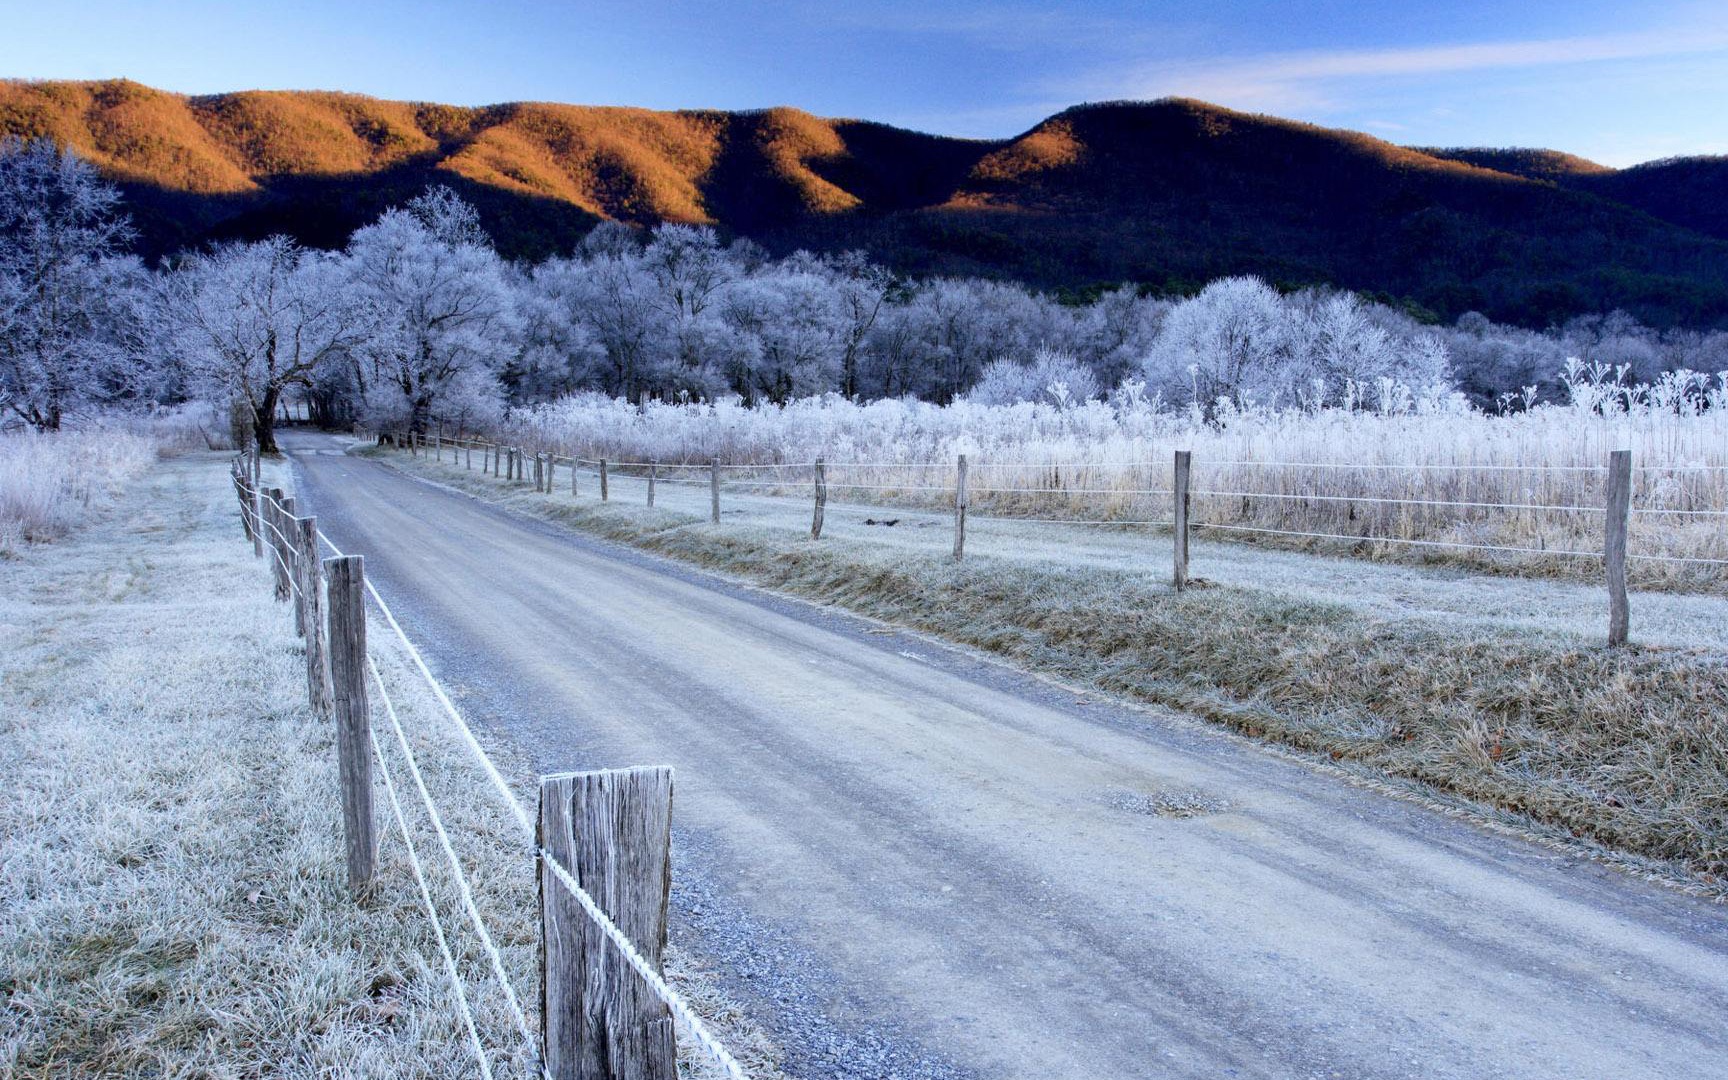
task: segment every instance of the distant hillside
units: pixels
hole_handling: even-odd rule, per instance
[[[466,109],[321,92],[251,92],[187,98],[126,82],[52,83],[0,81],[0,133],[52,137],[83,152],[125,187],[149,255],[218,238],[289,232],[314,245],[339,246],[353,228],[433,182],[450,183],[475,203],[506,254],[534,257],[569,248],[597,220],[706,222],[777,249],[862,247],[904,272],[994,274],[1067,290],[1132,279],[1159,289],[1185,289],[1223,273],[1255,272],[1284,285],[1329,282],[1417,304],[1445,317],[1476,308],[1500,319],[1540,324],[1581,311],[1623,307],[1654,323],[1728,324],[1728,212],[1722,159],[1692,159],[1618,171],[1551,151],[1413,150],[1372,138],[1179,100],[1083,106],[1065,111],[1012,140],[980,141],[925,135],[862,121],[821,119],[795,110],[674,112],[529,103]]]

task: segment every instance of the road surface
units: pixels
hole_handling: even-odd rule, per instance
[[[712,957],[804,1076],[1157,1077],[1701,1077],[1728,1073],[1728,912],[1571,856],[1429,812],[1179,717],[1079,697],[1002,666],[839,614],[772,597],[526,519],[341,452],[337,441],[291,432],[300,498],[344,551],[365,554],[371,576],[470,712],[544,770],[671,763],[678,773],[675,937]]]

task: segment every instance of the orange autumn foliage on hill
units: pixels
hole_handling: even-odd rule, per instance
[[[977,140],[922,134],[867,121],[823,118],[790,108],[735,112],[517,103],[475,108],[383,100],[335,92],[256,91],[189,97],[126,82],[0,82],[0,134],[50,138],[81,153],[123,186],[148,257],[218,239],[284,232],[317,246],[340,246],[353,229],[432,184],[449,184],[474,203],[505,254],[535,258],[571,248],[595,221],[703,223],[758,240],[773,250],[862,248],[903,273],[1006,276],[1049,287],[1085,289],[1126,280],[1182,291],[1215,277],[1251,272],[1283,285],[1329,284],[1401,298],[1444,317],[1475,309],[1501,320],[1541,326],[1574,313],[1623,307],[1656,324],[1728,322],[1728,161],[1702,158],[1620,171],[1548,150],[1432,150],[1399,146],[1365,134],[1237,112],[1185,98],[1072,107],[1009,139]]]

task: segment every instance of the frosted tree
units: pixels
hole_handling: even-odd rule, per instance
[[[523,344],[514,382],[516,396],[526,400],[542,400],[601,385],[606,381],[608,352],[593,324],[589,290],[595,279],[587,263],[554,257],[533,268],[519,286]]]
[[[763,398],[781,405],[793,398],[833,391],[840,378],[848,334],[853,328],[843,311],[841,297],[828,276],[794,263],[735,282],[727,288],[722,310],[724,320],[735,336],[732,367],[733,387],[749,403]]]
[[[506,268],[490,244],[473,208],[446,188],[434,188],[402,208],[393,208],[354,234],[347,253],[352,285],[382,316],[378,330],[365,345],[371,375],[364,389],[368,414],[379,423],[399,423],[423,433],[440,412],[446,396],[460,393],[467,410],[498,396],[497,370],[513,355],[520,322]]]
[[[1221,400],[1237,406],[1276,395],[1291,374],[1292,340],[1290,321],[1277,293],[1257,277],[1235,277],[1216,280],[1194,297],[1177,305],[1169,314],[1143,368],[1148,385],[1169,400],[1188,400],[1208,414]]]
[[[966,396],[967,400],[986,405],[1006,405],[1029,401],[1066,409],[1096,399],[1099,395],[1098,382],[1091,369],[1067,352],[1040,346],[1029,363],[1000,358],[987,366],[978,382]]]
[[[730,342],[718,306],[723,290],[745,271],[730,255],[710,228],[676,224],[659,226],[642,254],[641,267],[653,284],[649,294],[660,319],[660,346],[651,356],[655,364],[652,380],[662,392],[706,395],[713,389],[722,354]]]
[[[636,400],[646,394],[650,379],[650,357],[662,351],[658,341],[662,326],[654,301],[654,284],[644,268],[639,249],[609,244],[583,260],[552,260],[538,268],[533,275],[534,290],[539,297],[547,335],[572,339],[579,332],[588,335],[600,352],[589,383],[610,394]]]
[[[828,272],[836,308],[841,320],[839,329],[840,359],[840,392],[849,399],[858,398],[860,366],[866,345],[885,304],[894,291],[893,277],[884,268],[873,263],[861,252],[853,251],[834,256],[822,262]]]
[[[165,352],[177,359],[190,389],[218,401],[236,403],[248,414],[259,450],[275,453],[274,424],[277,407],[290,388],[311,389],[321,368],[348,363],[371,342],[379,327],[375,309],[349,287],[341,257],[302,249],[287,237],[277,236],[254,243],[231,243],[186,258],[160,281],[159,314]]]
[[[108,333],[123,316],[126,299],[113,291],[126,266],[108,262],[132,236],[116,188],[102,181],[92,166],[47,140],[23,141],[10,137],[0,142],[0,407],[21,421],[43,430],[59,429],[69,412],[85,402],[102,399],[109,388],[130,381],[126,367],[137,360]]]

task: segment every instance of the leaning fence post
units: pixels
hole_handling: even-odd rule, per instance
[[[1610,605],[1608,642],[1610,646],[1626,645],[1629,633],[1629,608],[1626,573],[1631,483],[1631,450],[1611,451],[1605,498],[1606,518],[1604,554]]]
[[[1179,591],[1187,587],[1189,562],[1191,450],[1177,450],[1174,459],[1173,487],[1174,587]]]
[[[349,886],[357,894],[372,881],[376,848],[372,805],[371,742],[366,647],[365,584],[362,556],[346,556],[325,560],[329,599],[328,636],[341,795]]]
[[[825,473],[825,461],[819,457],[814,464],[814,509],[811,535],[813,540],[820,539],[824,521],[825,506],[827,493]]]
[[[309,704],[316,715],[328,718],[332,707],[323,594],[323,567],[319,558],[317,521],[315,517],[307,517],[296,521],[297,565],[299,569]]]
[[[661,767],[553,775],[541,778],[538,830],[541,925],[543,1064],[551,1080],[675,1080],[677,1043],[669,1009],[628,962],[546,862],[553,859],[583,888],[652,969],[660,973],[667,936],[673,770]]]
[[[955,528],[953,556],[956,560],[962,560],[964,552],[965,529],[968,500],[967,490],[968,466],[966,455],[958,455],[955,494]]]
[[[609,497],[608,478],[608,464],[606,459],[602,458],[599,461],[599,474],[600,496],[603,502],[608,501]]]
[[[717,457],[711,460],[710,477],[711,499],[711,521],[717,524],[720,520],[720,462]]]

